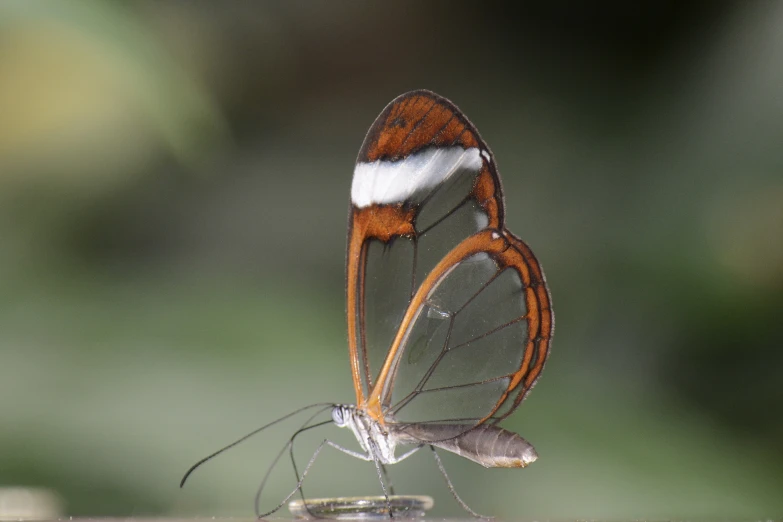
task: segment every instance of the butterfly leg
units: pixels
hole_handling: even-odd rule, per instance
[[[302,472],[301,478],[298,478],[296,487],[272,510],[258,515],[258,518],[264,518],[274,513],[289,501],[290,498],[300,490],[309,470],[312,466],[323,447],[332,441],[326,439],[320,443]]]
[[[257,490],[254,503],[256,516],[261,518],[260,505],[263,491],[268,480],[273,470],[284,453],[287,447],[289,449],[296,478],[298,483],[300,479],[293,455],[293,448],[296,438],[302,433],[319,427],[331,422],[330,421],[309,425],[311,421],[324,410],[320,410],[308,418],[281,449],[268,468]],[[281,504],[273,510],[263,515],[266,516],[278,510],[283,505]],[[304,502],[304,495],[300,486],[299,490]]]
[[[386,466],[382,463],[380,463],[380,467],[385,481],[388,485],[388,487],[389,491],[392,496],[396,494],[395,493],[394,487],[388,474],[388,472]]]
[[[397,463],[408,458],[422,448],[424,446],[423,444],[415,447],[411,450],[394,459],[391,463]]]
[[[391,495],[395,495],[394,487],[389,477],[386,466],[382,463],[380,463],[380,467],[384,478],[388,486],[389,491]],[[416,447],[397,458],[391,463],[396,463],[401,461],[405,459],[413,454],[423,447],[423,444]]]
[[[390,518],[393,518],[389,494],[394,495],[394,490],[388,475],[385,465],[374,456],[378,449],[374,441],[368,437],[368,446],[375,449],[366,455],[342,447],[329,441],[328,443],[333,447],[347,454],[366,461],[372,460],[375,464],[381,486],[386,500],[387,508]],[[403,455],[392,463],[398,462],[409,456],[421,447],[418,447],[413,450]],[[387,490],[388,483],[388,492]]]
[[[366,461],[370,461],[374,460],[373,456],[369,454],[365,454],[348,449],[341,446],[329,440],[324,441],[330,446],[346,454],[359,459]]]
[[[386,502],[387,511],[389,515],[389,518],[393,518],[393,514],[390,500],[386,485],[384,481],[384,476],[382,469],[383,464],[380,461],[377,456],[380,452],[380,451],[375,442],[371,437],[367,437],[367,444],[371,451],[369,452],[373,459]]]
[[[439,469],[443,476],[452,495],[462,508],[476,518],[487,519],[491,519],[492,517],[481,515],[472,510],[457,494],[450,479],[447,474],[439,456],[435,449],[431,444],[430,446]]]
[[[300,491],[307,474],[321,451],[326,446],[330,446],[342,452],[365,461],[375,460],[377,468],[379,463],[372,455],[368,455],[345,448],[335,443],[328,439],[324,439],[318,446],[302,472],[301,478],[294,462],[294,470],[297,477],[297,484],[293,491],[286,496],[275,508],[265,513],[258,515],[258,518],[264,518],[274,513],[287,503],[293,495]],[[290,440],[288,445],[293,459],[293,440]],[[387,507],[390,508],[387,495]]]
[[[335,443],[330,440],[326,439],[319,447],[318,451],[325,444],[353,457],[366,461],[372,460],[371,456],[345,448]],[[293,446],[291,443],[289,450],[293,468],[298,482],[303,481],[304,477],[300,480],[298,471],[294,457],[293,450]],[[310,516],[314,518],[321,518],[310,511],[305,498],[302,487],[299,488],[299,489],[304,506]]]

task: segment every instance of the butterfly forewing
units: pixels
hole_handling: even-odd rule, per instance
[[[352,369],[359,407],[381,423],[446,422],[477,424],[511,412],[533,383],[546,356],[551,328],[549,298],[540,268],[528,247],[504,229],[501,186],[491,154],[470,122],[448,101],[428,91],[416,91],[397,98],[383,111],[369,131],[359,156],[352,186],[352,210],[347,265],[348,319]]]

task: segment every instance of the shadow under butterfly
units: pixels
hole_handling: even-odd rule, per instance
[[[469,120],[451,102],[431,92],[422,90],[402,94],[387,106],[372,125],[359,152],[352,183],[346,270],[348,336],[351,370],[356,396],[356,405],[319,403],[297,410],[249,434],[196,463],[183,477],[181,487],[196,467],[270,426],[306,410],[315,410],[282,448],[264,477],[255,500],[259,518],[274,513],[297,492],[320,451],[326,446],[375,464],[389,511],[392,515],[386,465],[399,462],[425,447],[430,448],[453,496],[467,512],[479,517],[456,493],[434,448],[446,450],[488,467],[523,468],[538,458],[533,446],[517,434],[497,426],[519,406],[540,375],[548,355],[554,324],[550,297],[541,267],[527,244],[505,228],[502,186],[492,154]],[[319,446],[300,475],[293,457],[293,443],[300,433],[330,423],[352,430],[362,451],[351,450],[326,439]],[[297,478],[297,486],[274,510],[259,514],[260,497],[271,471],[288,449]],[[315,418],[331,410],[331,419],[314,423]],[[397,445],[408,447],[398,456]]]

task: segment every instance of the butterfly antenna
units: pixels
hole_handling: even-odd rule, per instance
[[[324,407],[335,406],[331,403],[317,403],[300,408],[273,421],[245,435],[239,439],[200,460],[190,467],[184,475],[180,483],[180,488],[182,488],[189,477],[195,470],[203,464],[222,453],[234,447],[260,432],[301,412],[316,407]]]

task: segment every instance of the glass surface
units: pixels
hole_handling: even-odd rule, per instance
[[[291,501],[288,506],[292,515],[298,518],[324,518],[344,520],[361,519],[388,519],[390,507],[394,517],[416,518],[424,516],[425,512],[431,509],[434,503],[432,498],[427,496],[415,496],[391,495],[388,505],[385,496],[355,497],[346,497],[300,500]]]

